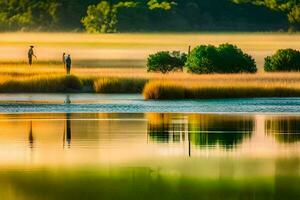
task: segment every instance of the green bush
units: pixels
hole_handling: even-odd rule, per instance
[[[81,80],[77,77],[73,75],[68,75],[70,76],[67,76],[62,79],[64,87],[65,87],[65,91],[74,90],[81,90],[83,86]]]
[[[180,70],[183,71],[183,68],[187,58],[187,56],[185,53],[175,52],[177,51],[172,52],[166,51],[162,51],[155,53],[156,54],[149,55],[147,62],[147,68],[148,72],[159,72],[166,73],[172,71]]]
[[[282,50],[278,50],[274,55],[266,57],[265,59],[265,63],[264,67],[265,71],[269,72],[282,71],[299,71],[300,69],[300,51],[295,50],[291,49],[280,49]]]
[[[256,64],[254,60],[250,55],[243,53],[244,52],[235,45],[227,44],[223,44],[217,47],[210,45],[202,45],[197,47],[193,49],[190,55],[188,56],[186,64],[185,64],[189,72],[194,73],[202,74],[217,73],[255,73],[257,70]]]

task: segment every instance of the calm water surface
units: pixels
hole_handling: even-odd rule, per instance
[[[96,112],[115,113],[141,113],[150,112],[195,113],[296,113],[300,113],[300,98],[263,98],[241,99],[223,99],[201,100],[156,101],[145,101],[141,95],[129,94],[117,94],[113,95],[93,94],[18,94],[0,94],[0,113],[31,113],[35,112],[42,113],[92,113]]]
[[[0,115],[0,199],[135,199],[297,199],[300,194],[299,186],[300,180],[300,115],[258,114],[195,114],[173,113],[98,113],[28,113],[20,114],[8,113]]]

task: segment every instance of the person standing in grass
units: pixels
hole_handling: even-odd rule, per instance
[[[67,75],[69,75],[71,70],[71,66],[72,62],[71,57],[72,56],[68,55],[65,62],[66,62],[66,65]]]
[[[34,56],[36,59],[36,57],[33,50],[34,46],[30,46],[30,48],[28,52],[28,58],[29,64],[31,67],[32,64],[32,60]]]

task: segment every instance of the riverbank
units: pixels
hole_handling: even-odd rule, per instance
[[[59,65],[43,66],[34,66],[30,68],[25,66],[5,66],[0,67],[0,93],[100,93],[104,94],[115,93],[124,93],[143,94],[145,99],[200,99],[223,98],[242,98],[265,97],[300,97],[300,73],[268,73],[246,74],[224,74],[200,75],[178,72],[168,74],[152,73],[147,73],[145,69],[103,68],[87,68],[75,67],[72,71],[72,75],[66,76],[64,70]]]

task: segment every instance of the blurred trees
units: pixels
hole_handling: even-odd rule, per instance
[[[88,32],[114,32],[117,30],[121,32],[138,31],[256,31],[287,30],[288,24],[284,14],[289,13],[289,21],[292,23],[299,23],[299,0],[283,0],[275,2],[289,2],[280,6],[281,13],[276,11],[280,8],[269,9],[265,7],[259,7],[252,4],[237,4],[229,0],[132,0],[128,1],[112,0],[106,0],[104,4],[99,0],[25,0],[0,0],[0,30],[5,31],[23,30],[27,31],[34,30],[59,30],[63,31],[74,30],[82,31],[85,27]],[[235,0],[235,2],[248,2],[245,0]],[[276,0],[268,0],[272,3]]]
[[[44,27],[53,28],[57,25],[58,21],[58,11],[59,3],[54,0],[46,0],[42,1],[36,0],[21,0],[23,1],[15,0],[0,0],[0,29],[5,30],[17,30],[24,29],[29,30],[32,28],[38,29]]]
[[[295,27],[299,26],[300,22],[300,0],[233,0],[233,2],[238,3],[249,3],[260,6],[264,6],[273,10],[282,12],[286,15],[288,20],[290,24],[297,26]]]
[[[122,8],[127,8],[136,7],[138,3],[131,1],[125,2],[121,2],[114,4],[111,5],[109,2],[105,1],[101,1],[98,5],[92,5],[88,7],[87,12],[87,16],[85,16],[82,20],[82,22],[84,26],[86,31],[90,33],[113,33],[117,31],[117,27],[116,26],[118,22],[118,16],[117,18],[118,10]]]

